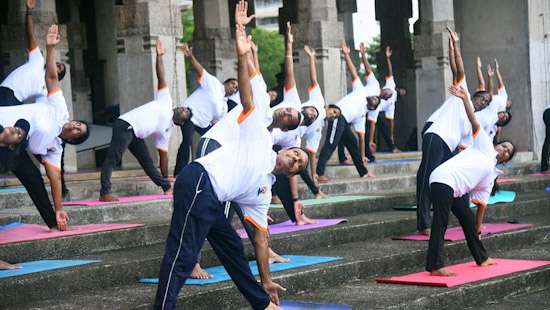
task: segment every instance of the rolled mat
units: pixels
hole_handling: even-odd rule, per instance
[[[341,196],[329,196],[325,198],[315,199],[311,199],[301,200],[302,204],[307,207],[317,206],[321,205],[338,203],[358,200],[379,198],[383,196],[375,196],[353,195],[343,195]],[[281,209],[283,208],[283,204],[271,204],[269,208]]]
[[[279,306],[286,310],[301,310],[299,309],[310,310],[351,310],[352,308],[348,305],[332,304],[316,303],[308,302],[296,301],[282,300]]]
[[[17,266],[21,267],[21,269],[5,270],[0,270],[0,278],[6,278],[15,277],[28,274],[58,269],[71,267],[85,265],[99,262],[99,260],[41,260],[37,261],[34,261],[22,263],[18,263]]]
[[[101,232],[114,230],[118,230],[139,227],[143,226],[143,224],[137,224],[114,223],[110,224],[94,224],[70,226],[70,230],[64,231],[50,230],[46,225],[28,224],[23,224],[0,231],[0,245],[30,241],[63,237]]]
[[[273,235],[306,230],[315,229],[332,226],[343,223],[347,223],[347,219],[316,219],[317,223],[315,224],[301,225],[297,225],[289,220],[281,223],[270,225],[268,226],[269,234]],[[237,232],[241,238],[246,238],[248,237],[244,229],[238,229]]]
[[[501,223],[489,223],[483,225],[481,231],[482,231],[481,236],[519,230],[527,228],[532,227],[532,224],[523,224]],[[456,226],[448,229],[445,234],[444,240],[449,241],[460,241],[465,240],[465,236],[463,231],[460,226]],[[424,241],[428,241],[431,237],[429,236],[416,233],[414,234],[407,235],[396,237],[392,237],[392,239],[397,240]]]
[[[270,271],[275,272],[304,267],[325,263],[331,262],[343,259],[342,257],[314,256],[285,255],[284,257],[290,260],[288,263],[276,263],[270,265]],[[185,283],[187,285],[204,285],[222,282],[231,279],[222,265],[214,267],[205,268],[205,271],[213,275],[214,277],[210,279],[187,279]],[[138,282],[148,284],[158,284],[158,278],[142,278]],[[258,276],[259,274],[256,261],[250,261],[249,265],[254,276]]]
[[[521,260],[507,259],[495,259],[496,263],[495,265],[481,267],[472,262],[455,265],[445,268],[457,275],[449,277],[441,276],[432,276],[427,272],[420,272],[402,276],[387,278],[380,278],[375,280],[380,283],[386,283],[403,284],[425,286],[452,287],[478,281],[484,280],[517,272],[529,270],[545,266],[550,265],[550,261]]]
[[[63,202],[63,205],[68,206],[96,206],[116,204],[124,203],[128,203],[145,202],[159,200],[168,200],[172,199],[172,195],[157,194],[153,195],[141,195],[135,196],[119,197],[117,201],[109,202],[105,202],[97,200],[89,200],[75,201]]]

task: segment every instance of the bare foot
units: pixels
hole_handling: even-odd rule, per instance
[[[399,150],[401,149],[395,148],[391,151],[394,153],[400,153],[403,151]]]
[[[362,176],[362,178],[372,178],[376,176],[373,174],[374,173],[369,172],[368,173]]]
[[[483,267],[497,264],[497,263],[494,259],[490,258],[488,258],[488,259],[479,265]]]
[[[168,190],[164,191],[164,195],[173,195],[173,187],[170,187]]]
[[[271,204],[280,204],[282,203],[278,196],[277,195],[273,195],[271,200]]]
[[[320,199],[327,198],[328,196],[327,194],[321,191],[318,191],[320,192],[315,195],[315,199]]]
[[[197,263],[194,267],[191,273],[191,275],[190,277],[194,279],[208,279],[213,278],[213,275],[212,275],[207,272]]]
[[[269,249],[269,263],[286,263],[290,261],[290,260],[281,256],[275,252],[270,248]]]
[[[281,310],[284,309],[278,306],[272,302],[270,302],[270,304],[264,309],[267,310]]]
[[[423,235],[430,236],[430,234],[431,232],[429,228],[425,228],[427,229],[420,230],[419,229],[418,234]]]
[[[269,215],[267,217],[268,223],[274,223],[274,219]]]
[[[318,222],[317,220],[311,219],[306,216],[302,214],[302,215],[296,217],[296,225],[302,226],[301,225],[317,224]]]
[[[0,270],[9,270],[20,269],[23,268],[17,265],[11,264],[0,260]]]
[[[321,183],[327,183],[329,182],[329,178],[323,175],[324,176],[318,176],[318,182]]]
[[[456,274],[452,272],[451,272],[444,268],[439,268],[441,269],[434,270],[430,272],[430,275],[433,276],[442,276],[449,277],[456,276]]]
[[[99,201],[106,202],[114,202],[119,201],[119,199],[114,197],[110,194],[106,194],[108,195],[101,195],[99,199]]]
[[[353,161],[349,159],[344,159],[346,160],[340,161],[341,166],[342,165],[353,165]]]

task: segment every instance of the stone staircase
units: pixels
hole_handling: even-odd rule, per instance
[[[351,194],[360,196],[344,202],[327,202],[305,208],[305,212],[312,218],[348,218],[347,223],[325,228],[270,236],[270,246],[280,254],[339,256],[344,259],[330,263],[273,273],[274,280],[289,289],[280,297],[291,300],[347,304],[356,309],[463,309],[467,308],[506,309],[525,304],[537,309],[536,305],[549,306],[549,302],[534,303],[531,299],[548,299],[550,288],[550,268],[546,267],[452,288],[442,288],[377,284],[373,278],[423,271],[428,242],[394,241],[390,237],[415,231],[416,212],[392,210],[394,206],[414,204],[418,153],[401,153],[376,156],[382,161],[368,166],[378,177],[371,179],[359,179],[353,166],[331,166],[326,170],[331,182],[322,185],[322,190],[331,195]],[[171,214],[171,201],[156,202],[117,204],[93,207],[83,206],[67,207],[72,224],[115,222],[144,223],[142,227],[60,238],[0,245],[0,259],[14,263],[43,259],[97,259],[99,263],[38,273],[0,280],[0,309],[150,309],[157,286],[137,283],[140,277],[157,277]],[[544,190],[550,183],[550,177],[527,176],[538,168],[535,162],[514,163],[505,168],[506,178],[513,179],[500,185],[502,189],[516,191],[518,196],[514,202],[488,206],[485,222],[515,221],[534,224],[532,228],[484,237],[484,243],[492,257],[550,260],[550,194]],[[248,305],[231,281],[203,286],[185,286],[180,293],[178,306],[185,309],[246,309]],[[25,193],[0,193],[0,225],[12,222],[41,223],[40,217]],[[113,190],[116,196],[159,193],[159,189],[138,171],[120,171],[115,174]],[[95,199],[99,190],[98,173],[68,175],[68,183],[73,199]],[[471,261],[465,242],[446,243],[447,263]],[[206,242],[202,252],[202,263],[206,266],[220,265],[211,248]],[[283,209],[272,209],[270,213],[275,222],[287,221],[287,217]],[[250,259],[254,256],[250,242],[245,240],[245,250]],[[305,185],[300,184],[301,197],[312,197]],[[17,186],[16,180],[3,180],[3,186]],[[412,159],[392,163],[383,159]],[[452,216],[452,225],[458,224]]]

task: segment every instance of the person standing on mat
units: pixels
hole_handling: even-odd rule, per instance
[[[66,103],[59,84],[58,69],[55,62],[55,47],[60,41],[59,31],[57,25],[53,25],[48,29],[47,42],[47,54],[45,80],[48,96],[38,100],[38,103],[0,107],[0,125],[13,124],[17,119],[22,118],[28,121],[31,127],[28,137],[28,149],[45,168],[50,183],[55,212],[54,212],[39,169],[35,165],[28,152],[22,152],[16,159],[14,165],[10,169],[25,187],[31,199],[48,227],[63,230],[67,230],[68,217],[62,206],[61,163],[62,143],[69,141],[74,144],[83,143],[89,136],[89,128],[84,122],[76,121],[69,121],[69,115]]]
[[[459,85],[454,85],[449,88],[450,93],[454,96],[453,104],[459,105],[456,98],[462,99],[464,109],[472,129],[473,145],[467,148],[452,158],[441,164],[430,175],[431,200],[434,208],[434,213],[428,249],[426,269],[432,276],[452,276],[456,275],[444,268],[443,252],[444,246],[444,238],[451,212],[457,217],[465,235],[468,247],[477,265],[484,266],[491,265],[495,263],[488,255],[479,237],[484,214],[496,177],[502,172],[495,168],[497,163],[505,163],[513,157],[516,149],[511,142],[502,142],[494,146],[489,136],[481,127],[475,115],[467,90]],[[477,213],[475,217],[470,208],[470,200],[478,206]]]
[[[546,107],[543,113],[543,119],[545,126],[545,137],[542,149],[541,160],[541,166],[540,171],[544,173],[549,171],[550,144],[550,102],[549,102]]]
[[[429,229],[431,221],[430,208],[431,204],[430,197],[429,178],[432,171],[451,157],[453,152],[459,145],[461,141],[471,135],[471,126],[468,121],[466,113],[457,103],[458,98],[450,96],[429,118],[423,130],[422,153],[421,162],[417,174],[417,187],[416,191],[417,209],[417,229],[420,234],[429,235]],[[467,91],[467,86],[465,78],[464,67],[460,50],[458,36],[455,32],[448,28],[449,34],[449,57],[454,85],[459,85]],[[482,96],[475,98],[473,104],[476,111],[482,110],[488,104],[488,100]]]
[[[327,111],[327,117],[328,122],[327,135],[319,156],[317,171],[318,179],[320,183],[326,183],[329,179],[324,174],[326,165],[332,154],[342,141],[350,153],[351,157],[360,177],[370,177],[374,176],[366,168],[368,160],[365,156],[365,132],[364,132],[367,109],[375,108],[379,103],[379,97],[372,96],[374,87],[370,84],[377,84],[374,74],[370,73],[367,79],[367,86],[363,85],[360,79],[354,64],[350,56],[350,48],[342,41],[342,52],[344,56],[348,70],[352,78],[352,91],[336,103],[328,106]],[[358,138],[356,138],[351,129],[352,124]],[[376,94],[380,93],[378,88]]]
[[[174,170],[174,177],[189,162],[190,152],[193,142],[194,133],[196,132],[201,136],[209,130],[213,124],[220,120],[228,112],[228,98],[235,94],[238,90],[238,83],[236,79],[232,78],[226,80],[223,84],[214,76],[207,72],[195,57],[191,48],[184,44],[183,49],[184,54],[194,70],[196,75],[199,86],[194,92],[181,103],[181,107],[184,107],[186,111],[190,116],[190,122],[185,122],[181,125],[182,137],[182,141],[178,150],[176,163]]]
[[[306,154],[301,149],[298,157],[294,151],[285,151],[275,154],[272,150],[272,144],[267,128],[272,122],[269,107],[269,100],[265,85],[259,75],[251,76],[248,67],[248,56],[251,46],[244,27],[253,17],[246,16],[247,3],[241,0],[236,7],[236,47],[238,58],[238,73],[242,110],[237,119],[226,131],[232,138],[232,143],[224,143],[220,148],[184,167],[176,179],[174,187],[174,209],[164,257],[162,261],[154,309],[175,309],[177,296],[196,262],[198,253],[206,237],[219,259],[240,291],[254,309],[278,309],[278,290],[286,290],[273,281],[269,272],[268,249],[267,212],[270,200],[270,189],[274,174],[281,173],[291,175],[298,173],[307,166]],[[245,220],[255,227],[255,245],[256,259],[260,273],[261,285],[253,276],[244,253],[242,241],[225,217],[222,206],[222,201],[235,201],[239,204],[245,215]]]
[[[154,100],[121,115],[114,123],[111,143],[101,170],[101,180],[100,201],[119,201],[111,195],[111,177],[113,168],[121,159],[127,148],[134,155],[146,173],[156,185],[161,187],[166,195],[172,195],[172,187],[168,178],[168,145],[172,128],[176,125],[180,125],[189,120],[190,115],[186,109],[182,107],[172,108],[172,101],[170,93],[165,77],[163,58],[165,51],[159,39],[156,46],[156,72],[158,84]],[[154,136],[156,143],[156,147],[159,153],[160,173],[154,164],[144,140],[150,136]]]

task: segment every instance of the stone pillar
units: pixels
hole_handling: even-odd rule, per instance
[[[295,74],[302,101],[307,100],[307,87],[309,83],[309,65],[303,48],[306,44],[315,49],[319,82],[323,91],[327,104],[333,103],[340,99],[346,92],[347,85],[345,75],[346,71],[340,50],[340,43],[344,35],[344,28],[343,23],[338,21],[336,2],[329,0],[285,0],[283,10],[289,11],[288,18],[296,24],[293,29],[294,33]],[[288,9],[293,7],[293,10]]]
[[[355,0],[338,0],[336,1],[338,12],[338,21],[343,23],[344,39],[349,47],[354,51],[356,44],[361,42],[354,42],[353,14],[357,12],[357,5]],[[361,63],[360,54],[356,52],[352,52],[350,56],[358,69],[361,67]],[[346,86],[345,86],[348,91],[351,90],[351,80],[350,76],[346,73]],[[345,69],[345,65],[343,68]]]
[[[384,82],[382,78],[387,74],[387,67],[385,57],[385,47],[390,46],[393,51],[392,62],[395,81],[398,86],[407,89],[407,96],[401,97],[396,106],[395,121],[395,142],[399,148],[403,148],[407,147],[407,143],[410,136],[417,124],[416,109],[416,92],[414,64],[414,57],[411,44],[411,35],[409,29],[409,20],[412,16],[412,2],[400,0],[376,0],[376,19],[380,22],[381,34],[381,49],[379,57],[379,78],[382,87]]]
[[[5,72],[9,72],[22,64],[27,60],[25,32],[25,0],[9,2],[7,15],[8,19],[6,25],[2,26],[1,36],[3,57],[5,60]],[[56,0],[45,0],[41,1],[37,1],[33,14],[34,28],[36,38],[44,54],[45,52],[46,35],[50,25],[57,22],[56,4]],[[69,48],[67,34],[67,27],[64,25],[60,25],[61,41],[57,48],[57,60],[66,64],[66,75],[61,83],[61,87],[67,104],[71,118],[73,114],[73,107],[71,83],[71,68],[68,56]],[[65,171],[76,171],[77,167],[76,151],[73,146],[68,146],[65,151]]]
[[[446,32],[447,25],[454,29],[454,13],[452,0],[419,0],[420,18],[415,26],[415,53],[414,53],[416,65],[416,98],[417,124],[419,147],[421,147],[420,133],[427,119],[444,101],[447,95],[447,89],[450,85],[452,81],[452,73],[449,66],[448,51],[448,36]]]
[[[157,88],[155,65],[156,54],[155,47],[157,40],[162,40],[166,51],[164,58],[166,77],[171,93],[174,105],[178,105],[186,95],[183,53],[177,47],[181,34],[181,15],[178,7],[171,1],[135,0],[125,2],[121,5],[115,5],[115,23],[117,50],[117,89],[121,114],[152,100]],[[174,165],[181,134],[177,127],[173,129],[169,150],[170,165]],[[136,163],[132,155],[126,154],[123,160],[123,167],[135,167]],[[156,153],[152,139],[148,139],[151,153]]]
[[[222,81],[230,77],[236,77],[237,71],[237,66],[234,42],[230,25],[230,15],[234,13],[234,6],[230,6],[228,0],[203,0],[201,1],[194,1],[193,8],[194,22],[195,26],[192,43],[195,55],[201,64],[212,74],[216,76]]]

